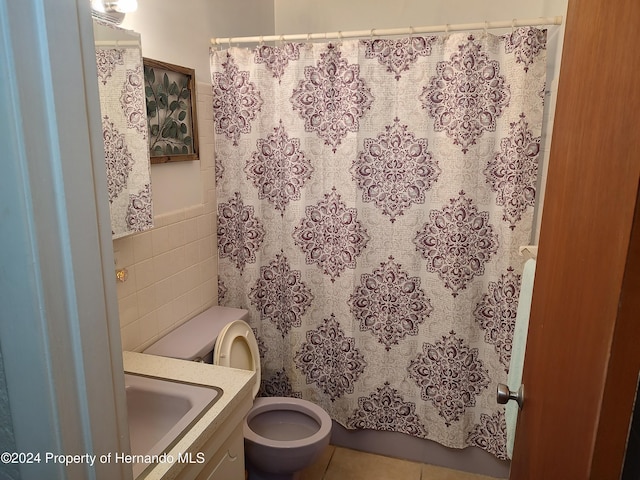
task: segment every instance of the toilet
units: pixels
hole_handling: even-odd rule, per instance
[[[255,371],[257,378],[253,388],[254,404],[244,420],[245,458],[250,480],[288,480],[298,478],[299,472],[314,462],[321,454],[329,442],[332,422],[327,412],[317,405],[302,399],[283,397],[255,398],[259,390],[261,377],[261,368],[257,341],[248,323],[248,310],[214,306],[184,323],[146,349],[144,353]]]

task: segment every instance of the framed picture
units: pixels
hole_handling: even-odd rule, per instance
[[[199,160],[195,81],[195,70],[147,58],[143,58],[147,120],[148,126],[150,159],[152,164],[160,163],[195,160]]]

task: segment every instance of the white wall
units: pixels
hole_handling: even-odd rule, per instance
[[[506,20],[517,18],[531,18],[550,15],[565,15],[567,0],[376,0],[322,0],[275,0],[276,34],[356,30],[376,28],[386,28]]]

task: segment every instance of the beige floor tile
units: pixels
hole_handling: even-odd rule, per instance
[[[420,480],[421,472],[421,464],[404,460],[400,460],[387,457],[348,449],[340,447],[336,447],[323,480],[394,480],[398,479],[407,480]]]
[[[487,476],[469,473],[430,465],[422,465],[422,475],[421,480],[498,480]]]
[[[329,445],[323,452],[320,458],[313,464],[301,472],[300,479],[298,480],[323,480],[326,471],[334,453],[336,447]]]

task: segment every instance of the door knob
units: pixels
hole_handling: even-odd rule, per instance
[[[506,404],[510,400],[515,400],[517,403],[519,408],[523,408],[522,407],[524,400],[524,385],[521,385],[517,392],[510,391],[508,386],[504,384],[499,383],[497,387],[497,404]]]

